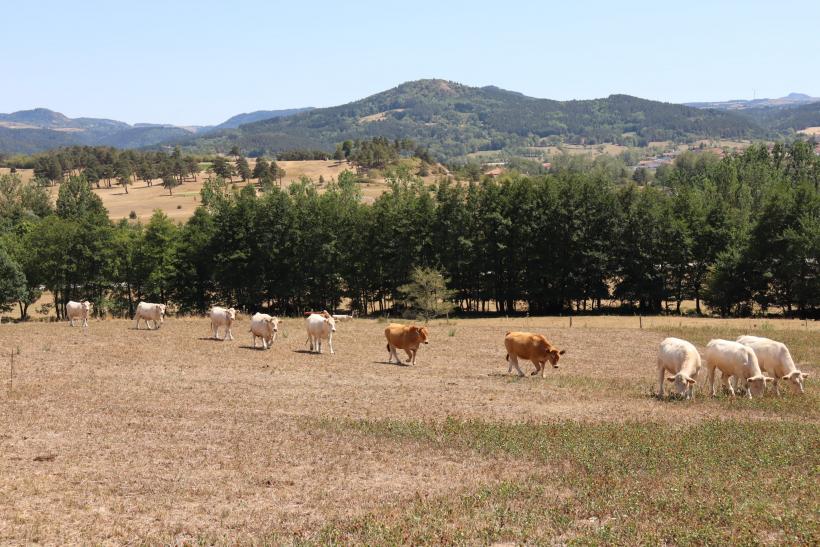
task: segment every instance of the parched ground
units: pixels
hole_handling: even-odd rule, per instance
[[[382,321],[363,319],[338,324],[334,355],[307,354],[302,319],[286,319],[271,351],[253,350],[246,316],[234,326],[235,341],[210,341],[208,320],[171,317],[159,331],[135,330],[128,320],[94,320],[86,330],[63,323],[3,324],[0,332],[0,543],[224,543],[269,542],[416,543],[567,542],[575,539],[621,543],[746,541],[800,543],[817,541],[819,423],[816,373],[820,350],[820,329],[815,322],[646,319],[641,330],[637,318],[576,318],[571,329],[566,318],[464,319],[431,323],[431,344],[421,347],[415,367],[387,364]],[[754,400],[698,397],[693,402],[654,399],[656,346],[668,334],[689,338],[701,347],[712,337],[732,338],[748,331],[787,341],[804,371],[810,372],[806,395]],[[508,330],[536,330],[567,351],[558,370],[547,370],[547,378],[508,376],[502,340]],[[675,513],[729,503],[739,495],[750,502],[734,508],[735,515],[763,518],[764,526],[748,528],[743,518],[717,520],[692,537],[682,528],[653,526]],[[693,468],[676,479],[663,455],[676,450]],[[786,517],[794,504],[796,517],[787,524],[773,519]],[[14,353],[14,376],[10,383],[9,354]],[[753,470],[732,469],[755,461]]]
[[[187,181],[174,189],[170,195],[162,185],[161,180],[155,180],[150,187],[142,180],[128,187],[128,192],[112,181],[112,188],[107,188],[103,182],[101,188],[93,188],[94,192],[99,195],[109,213],[109,217],[115,221],[129,217],[133,210],[138,220],[147,221],[156,209],[160,209],[177,222],[183,222],[189,218],[200,204],[200,191],[209,174],[201,172],[192,180]],[[332,160],[305,160],[303,161],[280,161],[276,163],[287,172],[281,183],[286,187],[304,177],[310,178],[317,186],[320,177],[327,182],[338,177],[345,170],[355,171],[355,167],[348,162]],[[371,179],[359,185],[364,203],[371,203],[389,188],[381,172],[375,172]],[[22,169],[17,171],[25,182],[33,178],[33,169]],[[237,176],[233,178],[237,188],[246,185]],[[58,187],[51,187],[52,198],[56,199]],[[427,183],[435,180],[434,174],[424,178]],[[251,169],[255,166],[255,158],[248,158]],[[0,168],[0,174],[9,173],[9,168]],[[257,180],[253,178],[252,183],[256,184]],[[319,187],[319,192],[323,191],[323,187]]]

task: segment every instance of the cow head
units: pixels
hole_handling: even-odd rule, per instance
[[[227,318],[231,320],[231,321],[236,320],[236,310],[233,308],[229,308],[225,310],[226,316]]]
[[[696,380],[685,374],[679,371],[675,376],[667,378],[667,381],[673,382],[673,387],[676,394],[680,396],[684,396],[688,391],[689,387],[695,384]]]
[[[760,396],[764,395],[766,382],[772,381],[772,379],[761,374],[759,375],[753,376],[747,379],[747,384],[749,389],[752,396]]]
[[[332,316],[328,315],[324,317],[324,319],[325,323],[329,326],[330,330],[330,332],[336,332],[335,320]],[[325,315],[328,312],[324,311]]]
[[[85,312],[89,313],[91,312],[93,308],[93,304],[89,301],[86,300],[81,303],[82,308]]]
[[[411,326],[411,330],[416,336],[420,343],[429,344],[428,338],[429,334],[426,327],[420,327],[413,325],[415,326]]]
[[[547,355],[547,359],[551,364],[553,368],[559,368],[558,362],[560,358],[560,355],[566,354],[566,350],[557,350],[556,348],[552,348]]]
[[[158,304],[156,305],[159,310],[160,314],[160,322],[163,322],[164,316],[166,313],[166,305],[164,304]]]
[[[278,332],[278,324],[280,320],[276,317],[271,317],[269,321],[270,324],[273,332]]]
[[[808,373],[804,373],[798,370],[796,370],[788,375],[782,377],[781,380],[788,381],[794,394],[804,394],[804,387],[803,383],[804,379],[808,376]]]

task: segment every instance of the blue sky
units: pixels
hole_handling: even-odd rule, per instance
[[[106,117],[132,122],[214,124],[243,111],[311,106],[330,106],[355,100],[413,79],[438,77],[478,86],[490,84],[538,97],[558,99],[583,99],[622,93],[671,102],[781,96],[794,91],[820,96],[820,1],[560,2],[479,1],[349,2],[205,1],[75,2],[20,0],[0,5],[0,113],[42,106],[72,116]]]

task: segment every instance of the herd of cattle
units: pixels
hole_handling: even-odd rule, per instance
[[[717,369],[721,372],[721,384],[733,397],[738,389],[750,398],[764,394],[767,383],[772,382],[776,393],[780,395],[778,381],[788,382],[793,392],[799,394],[804,393],[804,380],[808,375],[797,368],[788,349],[783,343],[765,338],[747,335],[739,337],[736,341],[717,339],[709,341],[704,354],[707,383],[712,394],[716,395],[714,376]],[[658,383],[658,397],[664,396],[664,380],[671,382],[674,393],[687,399],[692,399],[697,376],[703,366],[701,356],[696,347],[688,341],[671,337],[661,341],[657,361]],[[557,349],[543,335],[525,332],[507,332],[504,341],[509,374],[515,368],[519,376],[525,376],[518,363],[519,359],[532,361],[536,370],[531,374],[546,376],[546,363],[557,369],[560,357],[566,351]],[[414,325],[389,324],[385,329],[389,362],[401,363],[397,350],[404,350],[407,355],[407,363],[414,366],[419,345],[428,343],[428,328]],[[311,352],[322,353],[322,344],[325,339],[332,355],[334,352],[332,339],[336,329],[336,322],[350,320],[354,315],[336,315],[324,312],[306,312],[307,343]],[[277,317],[257,312],[252,317],[249,331],[253,339],[253,347],[257,348],[257,339],[261,339],[263,349],[270,349],[275,339],[281,322]],[[223,329],[223,340],[234,340],[231,330],[237,314],[236,309],[214,306],[210,312],[212,338],[219,339],[219,329]],[[158,329],[163,322],[166,311],[165,304],[139,302],[135,314],[136,330],[144,320],[148,329]],[[86,328],[93,305],[88,301],[78,302],[70,301],[65,309],[71,326],[79,319]]]

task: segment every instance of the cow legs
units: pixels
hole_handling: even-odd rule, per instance
[[[74,325],[74,319],[75,318],[71,317],[69,319],[70,326],[73,327]]]
[[[518,359],[516,355],[512,354],[509,355],[510,363],[511,367],[513,367],[514,366],[519,376],[520,377],[521,377],[525,376],[518,363]]]
[[[328,343],[330,350],[330,354],[334,354],[335,353],[333,348],[332,341],[332,333],[331,333],[328,338]]]
[[[713,397],[717,395],[716,394],[714,383],[714,375],[715,369],[707,366],[706,373],[707,373],[706,380],[708,382],[709,388]]]
[[[233,341],[234,339],[230,327],[227,327],[227,331],[226,335],[224,339]]]
[[[730,375],[725,372],[722,372],[721,379],[721,385],[729,390],[732,397],[734,397],[735,393],[730,380]]]
[[[393,362],[393,358],[396,353],[396,348],[390,344],[388,342],[387,348],[389,353],[388,358],[388,362],[392,364]],[[396,356],[396,360],[397,364],[400,363],[400,359],[399,361],[397,354]]]
[[[658,385],[659,383],[658,392],[658,398],[663,398],[664,394],[664,390],[665,370],[662,366],[658,366]]]
[[[256,335],[252,335],[253,343],[253,348],[256,349],[257,347],[257,337]],[[264,347],[264,337],[262,341],[263,343],[263,349]]]

